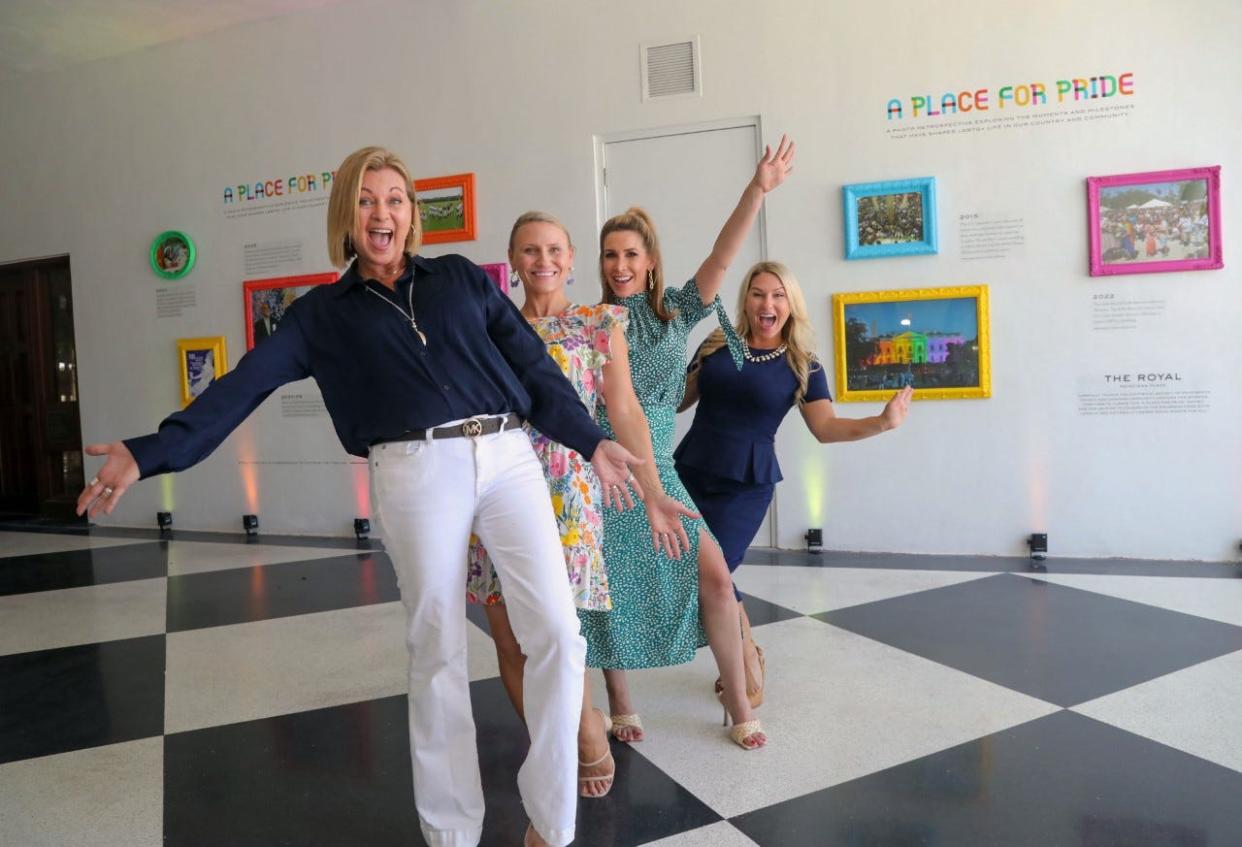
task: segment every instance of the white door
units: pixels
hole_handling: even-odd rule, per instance
[[[599,224],[632,206],[641,206],[651,215],[660,241],[666,285],[679,286],[691,277],[709,254],[721,227],[734,208],[763,150],[757,118],[729,122],[604,136],[597,142]],[[729,271],[720,293],[730,318],[734,314],[741,277],[750,266],[765,257],[763,212]],[[688,356],[718,323],[708,317],[691,334]],[[753,542],[758,545],[771,545],[775,536],[771,509]],[[678,416],[678,439],[688,430],[692,412]]]

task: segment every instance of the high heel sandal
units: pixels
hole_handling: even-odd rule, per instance
[[[766,744],[766,737],[759,719],[754,719],[740,723],[734,723],[728,734],[731,740],[740,747],[748,751],[758,749]],[[724,717],[721,725],[728,727],[730,718],[727,707],[724,703],[723,690],[718,696],[724,709]],[[765,741],[761,743],[750,744],[744,743],[749,739],[760,734],[765,735]]]
[[[615,714],[611,715],[610,726],[609,732],[614,738],[625,743],[636,743],[643,740],[641,733],[644,732],[640,717],[636,712],[632,714]],[[637,729],[641,736],[636,738],[626,739],[622,739],[617,734],[617,730],[628,728]]]
[[[614,761],[613,773],[609,774],[584,777],[579,777],[579,796],[590,799],[597,799],[606,796],[612,788],[616,767]],[[592,710],[599,714],[603,724],[605,744],[613,728],[613,721],[598,708]],[[578,760],[579,768],[592,768],[600,765],[612,756],[610,747],[604,755],[595,761],[589,763]],[[585,790],[585,784],[594,782],[600,782],[607,783],[604,791],[598,794],[588,794]]]

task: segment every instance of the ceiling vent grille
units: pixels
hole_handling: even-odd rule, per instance
[[[702,95],[699,39],[697,37],[669,43],[643,45],[641,49],[642,84],[642,99]]]

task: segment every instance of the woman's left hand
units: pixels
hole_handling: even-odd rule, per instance
[[[886,430],[894,429],[903,422],[909,410],[914,390],[912,386],[907,385],[895,394],[886,405],[880,416],[884,424]]]
[[[650,498],[646,503],[647,514],[652,533],[653,548],[674,559],[680,559],[681,553],[690,549],[690,540],[680,519],[682,516],[697,520],[701,516],[667,494],[661,494],[657,497]]]
[[[638,458],[616,442],[609,440],[602,440],[592,455],[591,464],[601,484],[601,488],[605,504],[620,510],[634,507],[634,502],[630,495],[629,487],[633,488],[634,493],[641,501],[644,496],[642,488],[631,472],[629,467],[643,464],[644,460]]]
[[[765,194],[779,186],[791,172],[795,149],[794,141],[788,139],[786,135],[782,136],[776,152],[771,151],[770,145],[765,148],[764,156],[758,163],[752,182]]]

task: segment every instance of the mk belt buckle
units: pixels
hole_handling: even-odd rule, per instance
[[[481,435],[483,431],[483,423],[478,419],[470,419],[461,424],[461,431],[463,436],[473,438]]]

